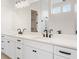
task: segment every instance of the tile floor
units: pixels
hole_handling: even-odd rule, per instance
[[[9,57],[2,53],[1,54],[1,59],[11,59]]]

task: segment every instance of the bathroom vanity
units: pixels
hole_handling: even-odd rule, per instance
[[[76,0],[1,0],[1,32],[1,52],[8,56],[12,59],[77,59],[77,34],[76,36],[75,31],[77,31],[76,8],[76,4],[77,4]],[[43,35],[46,31],[46,37],[42,37],[45,36],[45,35]],[[12,34],[14,33],[19,33],[17,34]],[[17,35],[20,34],[22,35]],[[25,30],[27,31],[24,31]],[[41,34],[38,34],[39,33]],[[51,38],[48,38],[49,37]]]
[[[30,35],[15,35],[11,34],[13,35],[9,34],[8,35],[6,34],[2,34],[1,39],[2,37],[1,44],[2,47],[1,48],[2,53],[6,54],[8,56],[12,59],[77,59],[77,51],[76,42],[77,44],[76,40],[76,36],[74,35],[62,35],[64,36],[60,35],[56,35],[51,38],[40,37],[36,36],[37,37]]]

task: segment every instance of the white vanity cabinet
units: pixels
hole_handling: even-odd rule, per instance
[[[33,48],[28,46],[24,45],[24,59],[37,59],[37,55],[36,52],[33,51]]]
[[[2,53],[6,54],[8,56],[13,59],[15,59],[15,42],[11,40],[14,40],[14,38],[9,36],[3,35],[1,35],[1,49]]]
[[[68,58],[57,55],[54,55],[54,59],[70,59]]]
[[[52,45],[45,43],[44,43],[40,41],[36,41],[28,39],[18,38],[20,37],[15,37],[4,35],[1,36],[2,40],[1,38],[1,43],[2,47],[1,45],[1,51],[11,58],[12,59],[77,59],[77,50],[73,50],[73,49],[66,48],[59,46]]]
[[[38,50],[38,59],[53,59],[53,53],[45,52],[47,51]]]
[[[11,41],[13,40],[7,39],[6,40],[6,46],[5,44],[6,48],[6,55],[13,59],[15,58],[15,42]]]
[[[6,39],[5,37],[5,44],[3,45],[5,45],[4,49],[5,47],[5,52],[4,53],[8,56],[13,59],[15,58],[15,42],[13,40],[15,39],[13,37],[7,36],[5,34]]]
[[[53,59],[53,46],[46,44],[42,43],[29,40],[25,40],[24,43],[24,59]],[[47,49],[47,47],[48,47],[48,48]]]
[[[23,46],[21,43],[16,43],[16,47],[15,50],[16,48],[15,53],[15,59],[24,59],[23,56],[23,51],[24,53]]]
[[[53,59],[53,54],[46,51],[43,51],[39,49],[32,47],[24,45],[24,59]]]
[[[62,47],[56,46],[54,46],[54,59],[77,59],[77,51],[75,50],[70,49]]]
[[[5,41],[6,43],[5,39],[5,35],[1,35],[1,52],[5,53],[6,52],[5,49],[6,51],[5,46]]]

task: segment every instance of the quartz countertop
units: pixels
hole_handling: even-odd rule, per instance
[[[26,39],[31,40],[32,40],[45,43],[49,44],[56,45],[64,47],[73,49],[77,50],[77,35],[71,34],[53,34],[52,38],[50,38],[42,37],[42,34],[40,33],[34,33],[30,32],[22,35],[14,34],[4,34],[7,35],[17,37]]]

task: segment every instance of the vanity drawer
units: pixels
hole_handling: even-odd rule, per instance
[[[77,59],[77,51],[75,50],[70,49],[62,47],[56,46],[54,46],[54,54],[61,56],[66,57],[70,59]]]
[[[23,45],[21,44],[16,43],[16,59],[24,59],[22,58],[23,54]]]
[[[23,40],[20,38],[10,36],[6,35],[6,39],[8,39],[18,43],[23,43]]]
[[[18,59],[23,59],[23,57],[21,56],[23,56],[21,52],[21,54],[17,53],[15,58]]]
[[[5,39],[7,37],[5,35],[1,35],[1,39]]]
[[[23,50],[23,45],[21,44],[16,43],[16,51],[19,52]]]
[[[11,36],[6,35],[6,39],[9,40],[16,42],[16,38]]]
[[[18,39],[17,37],[16,42],[21,44],[22,42],[23,44],[23,40],[19,38]]]
[[[35,41],[28,40],[24,40],[24,44],[29,46],[43,50],[48,52],[53,53],[53,46],[48,44]]]

